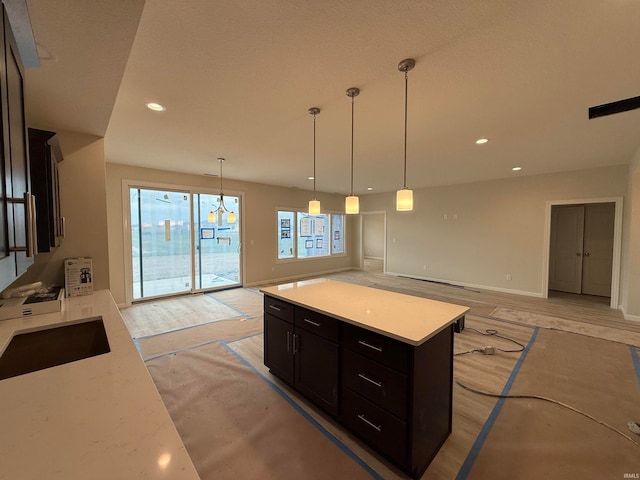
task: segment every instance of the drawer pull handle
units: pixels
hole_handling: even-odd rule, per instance
[[[270,304],[269,303],[269,308],[270,308],[277,311],[281,311],[282,309],[280,307]]]
[[[381,432],[382,428],[380,427],[382,426],[376,425],[367,419],[364,415],[365,414],[359,414],[358,417],[361,420],[379,432]]]
[[[299,349],[298,341],[299,339],[299,335],[295,334],[293,334],[293,355],[295,355],[298,353]]]
[[[371,383],[380,388],[382,387],[382,382],[378,382],[372,379],[361,373],[359,373],[358,376],[359,377]]]
[[[379,352],[382,352],[382,349],[383,348],[374,346],[364,341],[361,340],[357,342],[359,343],[359,344],[369,348],[375,350]]]
[[[288,353],[291,352],[291,335],[292,335],[290,331],[288,331],[286,332],[287,336],[287,351]]]
[[[318,323],[306,318],[303,319],[303,320],[308,323],[316,327],[320,327],[321,325],[322,324]]]

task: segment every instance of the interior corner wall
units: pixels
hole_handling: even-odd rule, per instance
[[[34,263],[14,284],[19,285],[40,280],[50,285],[64,285],[64,269],[63,262],[65,258],[83,256],[92,258],[94,289],[109,289],[109,267],[107,225],[106,187],[105,180],[104,141],[102,137],[67,131],[57,131],[64,160],[58,165],[61,211],[65,221],[65,236],[60,246],[52,251],[36,255]]]
[[[394,194],[369,195],[361,197],[362,211],[387,211],[386,242],[387,273],[535,296],[543,296],[547,293],[542,291],[545,242],[545,202],[622,196],[626,198],[628,185],[628,165],[515,178],[414,190],[414,210],[410,212],[396,212]]]
[[[250,286],[263,283],[283,281],[351,268],[354,261],[351,255],[325,257],[293,261],[277,261],[277,228],[276,209],[306,209],[312,193],[308,191],[232,180],[224,178],[224,192],[233,195],[242,195],[243,202],[241,219],[243,242],[242,251],[244,268],[243,273],[243,285]],[[201,192],[219,194],[218,186],[212,177],[107,163],[107,190],[109,250],[112,295],[118,305],[126,305],[125,282],[125,267],[123,201],[122,186],[123,180],[149,182],[177,188],[196,189]],[[339,195],[318,193],[317,197],[321,202],[323,212],[344,213],[344,197]],[[347,241],[350,246],[356,225],[355,219],[347,217]]]
[[[623,240],[623,250],[626,254],[626,260],[623,264],[622,279],[622,309],[626,318],[640,321],[640,147],[636,152],[629,167],[628,194],[627,206],[625,218],[625,226]]]

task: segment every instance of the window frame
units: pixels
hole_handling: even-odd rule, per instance
[[[276,263],[286,263],[327,259],[347,256],[346,225],[346,213],[335,211],[326,211],[321,213],[320,216],[324,216],[328,221],[328,233],[326,236],[328,240],[327,255],[301,256],[298,255],[299,227],[301,216],[307,214],[307,211],[299,208],[288,208],[276,207]],[[333,253],[333,233],[334,216],[341,216],[342,251],[339,253]],[[292,256],[281,258],[280,253],[281,246],[280,242],[282,238],[291,238],[294,244],[291,246]],[[283,226],[281,223],[281,214],[294,214],[289,227],[290,233],[290,237],[282,237]],[[315,245],[316,238],[312,237]]]

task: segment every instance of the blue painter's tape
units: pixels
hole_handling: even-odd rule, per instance
[[[261,296],[262,298],[263,294],[261,292],[253,290],[254,289],[243,287],[243,290],[247,291],[255,295]]]
[[[132,338],[133,342],[141,358],[143,358],[143,355],[140,349],[139,343],[137,338]]]
[[[205,293],[206,296],[220,303],[226,307],[231,309],[233,310],[242,316],[248,316],[245,313],[240,311],[232,306],[227,304],[214,296],[213,293]]]
[[[499,398],[497,402],[475,441],[456,477],[456,480],[462,480],[466,479],[470,472],[473,465],[505,402],[505,398]],[[532,336],[515,366],[501,394],[507,396],[523,363],[538,334],[539,327],[535,327]]]
[[[136,337],[138,340],[151,338],[158,336],[190,329],[200,327],[206,325],[208,325],[222,321],[231,320],[242,318],[246,318],[244,314],[232,317],[218,320],[214,320],[210,322],[206,322],[175,329],[173,330],[169,330],[154,334],[140,337]]]
[[[635,370],[638,381],[639,386],[640,388],[640,358],[638,353],[638,349],[634,346],[630,346],[630,349],[633,363],[634,363]]]
[[[385,479],[368,465],[342,442],[334,436],[296,403],[277,385],[268,378],[263,375],[252,365],[237,352],[230,347],[225,342],[221,341],[222,344],[244,364],[257,374],[261,378],[276,392],[327,438],[331,441],[347,455],[351,458],[376,480],[383,480]]]
[[[221,341],[218,339],[213,340],[201,343],[191,346],[164,353],[163,354],[148,358],[148,359],[144,360],[145,363],[154,360],[178,353],[190,350]]]

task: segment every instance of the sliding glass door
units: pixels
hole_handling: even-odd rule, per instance
[[[224,205],[227,210],[220,210],[220,196],[186,191],[174,191],[149,188],[129,187],[131,229],[131,260],[133,301],[156,297],[241,285],[240,230],[240,197],[224,196]],[[235,214],[235,221],[229,217],[231,211]]]
[[[240,220],[239,197],[224,195],[224,206],[228,211],[220,211],[220,195],[194,194],[195,238],[196,249],[195,264],[195,288],[201,290],[240,285]],[[229,218],[231,211],[235,216],[235,221],[229,223]]]

